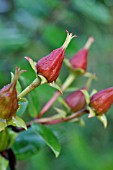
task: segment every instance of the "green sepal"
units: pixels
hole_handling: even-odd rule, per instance
[[[19,102],[18,103],[19,107],[16,113],[18,116],[22,116],[22,115],[25,111],[28,105],[28,100],[25,98],[21,98]]]
[[[88,118],[91,118],[96,116],[96,112],[90,107],[88,107],[89,113]]]
[[[74,69],[68,59],[64,59],[64,62],[67,67],[75,74],[79,74],[77,75],[82,74],[86,73],[85,72],[84,70],[79,68],[75,69]]]
[[[0,170],[7,170],[9,163],[9,161],[0,155]]]
[[[58,114],[56,115],[54,115],[54,119],[65,118],[67,114],[65,111],[56,107],[53,108],[57,111]]]
[[[83,93],[86,100],[87,106],[90,102],[90,96],[87,90],[81,90],[82,94]]]
[[[43,76],[40,74],[38,74],[38,78],[42,79],[41,80],[41,84],[43,84],[47,83],[47,79]]]
[[[84,76],[90,78],[88,77],[92,77],[92,79],[97,80],[97,76],[93,73],[87,72],[84,74]]]
[[[52,83],[48,83],[49,85],[56,89],[62,94],[63,94],[61,87],[55,82],[53,81]]]
[[[0,132],[6,128],[7,126],[7,124],[6,119],[0,119]]]
[[[76,74],[77,75],[83,75],[85,73],[84,69],[78,68],[77,69],[73,69],[73,70]]]
[[[35,62],[30,58],[26,56],[25,57],[25,58],[29,63],[32,68],[35,72],[36,73],[37,73],[36,66],[36,62]]]
[[[9,120],[7,122],[8,127],[9,125],[25,128],[23,129],[27,130],[27,127],[23,119],[22,119],[16,115],[14,116]]]
[[[85,121],[81,118],[75,118],[67,122],[74,122],[78,124],[83,127],[85,126]]]
[[[91,98],[95,93],[96,95],[97,91],[96,89],[93,89],[90,95]]]
[[[103,115],[98,115],[97,117],[99,120],[99,122],[100,120],[103,125],[105,129],[107,126],[107,118],[105,114],[101,114]]]
[[[68,111],[70,111],[70,108],[62,97],[59,96],[57,100],[58,100],[59,103],[63,105],[66,109]]]
[[[21,93],[22,89],[22,88],[18,80],[17,81],[16,86],[17,94]],[[14,77],[14,73],[11,72],[11,82],[13,82]]]

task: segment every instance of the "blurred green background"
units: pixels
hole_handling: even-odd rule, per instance
[[[82,47],[90,35],[94,36],[95,42],[90,51],[88,61],[88,71],[96,73],[98,80],[93,83],[92,88],[96,88],[98,90],[113,86],[113,12],[113,0],[33,0],[0,0],[0,87],[10,82],[10,71],[14,72],[15,66],[19,66],[22,69],[27,69],[28,71],[22,75],[20,80],[22,84],[23,88],[33,80],[35,76],[27,61],[23,57],[28,56],[37,61],[42,57],[51,52],[52,50],[61,46],[64,40],[66,35],[65,31],[66,29],[78,36],[78,39],[73,39],[66,52],[66,58],[70,58]],[[31,157],[26,157],[26,160],[17,161],[17,170],[23,169],[26,170],[65,170],[113,170],[113,107],[108,114],[108,125],[107,130],[103,128],[102,124],[95,119],[88,119],[85,117],[86,126],[83,128],[76,124],[71,124],[71,123],[55,125],[51,127],[59,137],[62,148],[60,156],[56,159],[51,151],[47,148],[42,149]],[[35,90],[35,96],[33,92],[28,96],[30,103],[26,113],[24,117],[26,121],[35,116],[40,109],[49,99],[55,91],[55,90],[45,85]],[[62,83],[69,73],[64,64],[60,76]],[[85,81],[81,76],[72,86],[82,87]],[[49,113],[54,113],[54,109],[50,109]]]

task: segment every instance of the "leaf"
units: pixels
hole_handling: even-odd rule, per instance
[[[17,133],[11,130],[9,130],[9,140],[8,147],[12,147],[16,139],[16,137],[19,135]]]
[[[28,105],[28,100],[26,98],[22,98],[21,101],[18,102],[19,106],[19,107],[16,113],[18,116],[22,116],[22,113],[23,115]],[[24,99],[24,100],[23,101],[23,99]]]
[[[40,110],[40,96],[38,91],[36,90],[38,89],[34,89],[30,94],[28,94],[29,105],[28,106],[29,115],[33,117],[36,117]]]
[[[107,126],[107,119],[105,114],[103,114],[96,117],[101,121],[104,126],[105,129]]]
[[[0,119],[0,132],[6,128],[7,127],[7,123],[5,119]]]
[[[1,132],[0,133],[0,152],[4,150],[8,147],[9,135],[7,127],[6,129]]]
[[[90,98],[89,93],[85,90],[81,90],[83,93],[86,100],[86,103],[89,104],[90,102]]]
[[[58,140],[51,130],[45,126],[44,126],[40,124],[32,124],[32,126],[35,132],[42,137],[46,144],[51,148],[54,153],[56,157],[58,157],[60,153],[61,147]]]
[[[44,147],[44,143],[41,137],[37,135],[31,127],[26,131],[20,132],[17,137],[14,143],[13,147],[12,147],[17,159],[27,159],[34,155],[35,154],[43,147]]]
[[[61,87],[59,87],[59,85],[55,82],[50,83],[48,84],[53,87],[54,88],[56,88],[62,95],[63,93]]]
[[[8,120],[7,123],[9,125],[20,127],[24,128],[26,131],[27,129],[26,125],[24,121],[24,120],[19,117],[16,115],[11,118],[13,119]]]
[[[8,128],[7,127],[4,131],[0,132],[0,152],[7,149],[8,148],[12,147],[13,144],[17,136],[17,133],[14,132]]]
[[[7,161],[9,160],[7,160],[3,157],[0,155],[0,170],[7,170],[9,162]]]
[[[26,56],[25,57],[25,58],[30,64],[32,68],[35,72],[37,75],[36,64],[31,58],[30,58]]]
[[[85,15],[85,17],[93,19],[91,20],[96,20],[94,21],[105,24],[109,24],[111,21],[111,16],[109,11],[107,7],[101,3],[97,2],[92,2],[92,4],[90,0],[87,0],[87,2],[83,0],[77,0],[75,1],[73,0],[74,5],[73,5],[76,9],[76,10],[80,12],[84,15]]]
[[[17,94],[19,94],[22,90],[21,86],[18,80],[17,81],[16,86]],[[14,75],[11,71],[11,83],[13,81]]]

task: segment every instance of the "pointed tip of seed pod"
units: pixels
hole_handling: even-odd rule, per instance
[[[73,35],[73,32],[71,33],[70,34],[68,30],[66,30],[67,36],[71,36],[73,38],[77,38],[77,35]]]
[[[19,75],[27,71],[28,70],[20,70],[20,68],[16,66],[15,70],[15,74],[19,74]]]
[[[90,36],[87,41],[84,47],[86,50],[90,50],[88,49],[90,48],[92,44],[95,40],[93,36]]]
[[[67,36],[65,41],[63,45],[62,46],[63,49],[66,49],[72,39],[78,37],[75,35],[72,34],[74,33],[69,33],[68,30],[66,30]]]
[[[13,83],[17,83],[16,82],[21,74],[27,71],[25,70],[20,70],[20,68],[16,66],[15,70],[15,74],[13,79]]]

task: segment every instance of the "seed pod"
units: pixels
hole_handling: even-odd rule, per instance
[[[76,54],[70,59],[70,63],[72,67],[73,70],[81,70],[83,73],[86,72],[87,68],[87,60],[89,49],[91,45],[94,41],[94,38],[93,37],[89,37],[89,38],[85,45],[82,49],[77,52],[77,54]]]
[[[92,108],[93,108],[96,113],[100,115],[108,111],[111,106],[113,103],[113,87],[103,90],[100,91],[93,95],[90,100],[90,104]]]
[[[69,34],[67,31],[67,37],[62,47],[59,48],[54,50],[48,55],[39,60],[36,65],[37,73],[38,74],[40,74],[46,78],[49,83],[50,83],[56,80],[59,75],[62,65],[63,59],[64,59],[65,51],[65,50],[67,47],[72,38],[76,37],[77,36],[72,36],[72,33]]]
[[[78,91],[75,91],[68,95],[65,99],[65,101],[70,108],[72,112],[76,112],[84,108],[86,104],[86,101],[84,95],[81,90],[76,90]]]
[[[20,68],[17,67],[15,73],[14,79],[13,79],[12,83],[9,84],[3,87],[0,91],[0,118],[3,119],[8,119],[15,115],[16,112],[18,108],[18,101],[17,97],[16,84],[19,77],[19,75],[24,71],[20,71]]]

